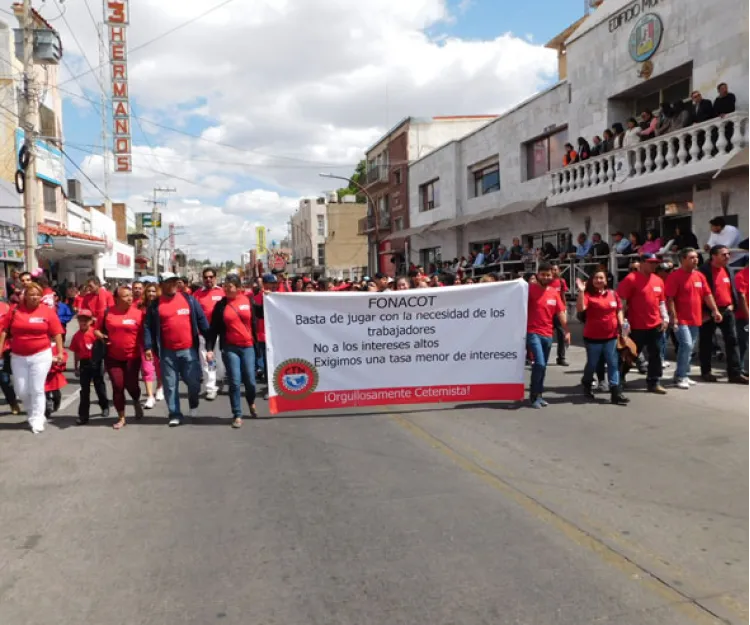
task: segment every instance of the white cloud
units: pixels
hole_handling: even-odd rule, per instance
[[[180,218],[185,226],[194,218],[201,224],[200,239],[211,238],[213,228],[224,237],[226,222],[241,233],[215,247],[218,259],[235,257],[248,246],[243,224],[259,222],[280,229],[302,195],[316,195],[330,185],[316,176],[320,170],[348,174],[367,148],[390,126],[407,115],[421,116],[501,112],[530,95],[548,81],[556,69],[555,53],[525,39],[524,34],[501,33],[489,40],[466,40],[438,33],[431,39],[424,31],[435,32],[470,8],[472,2],[463,0],[453,16],[444,0],[370,0],[366,7],[348,0],[238,0],[165,37],[157,37],[207,9],[205,4],[180,0],[144,0],[132,3],[129,43],[130,85],[140,116],[189,131],[191,120],[200,120],[204,142],[142,123],[156,149],[135,145],[133,175],[113,177],[113,196],[146,197],[156,183],[178,187],[181,196],[202,202],[200,206],[182,202]],[[97,40],[83,2],[66,2],[66,16],[93,65],[98,62]],[[61,30],[69,64],[78,71],[87,69],[61,19],[54,23]],[[89,157],[83,167],[99,184],[102,179],[102,157]],[[91,75],[83,82],[87,89],[98,88]],[[210,140],[242,147],[241,151],[217,145]],[[138,45],[156,38],[155,42],[139,50]],[[78,90],[74,82],[63,87]]]

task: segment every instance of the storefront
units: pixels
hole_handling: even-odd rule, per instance
[[[37,254],[40,266],[48,272],[54,282],[63,283],[83,284],[89,275],[96,274],[99,266],[99,260],[106,247],[104,239],[87,233],[71,231],[65,228],[51,226],[47,224],[39,224]]]
[[[109,252],[102,258],[104,277],[107,282],[132,282],[135,276],[134,248],[130,245],[115,241],[110,252]]]

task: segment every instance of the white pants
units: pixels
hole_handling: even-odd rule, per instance
[[[15,391],[18,397],[24,405],[28,418],[29,425],[33,428],[43,427],[46,422],[45,411],[46,404],[45,399],[45,381],[52,364],[52,352],[51,348],[29,356],[23,356],[11,353],[11,366]]]
[[[206,346],[205,340],[201,335],[199,338],[199,353],[204,383],[206,391],[218,392],[217,379],[220,375],[223,379],[224,373],[223,361],[220,354],[217,350],[214,357],[216,368],[211,371],[208,366]],[[216,346],[218,349],[218,341]]]

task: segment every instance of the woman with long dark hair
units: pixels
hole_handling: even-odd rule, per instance
[[[623,394],[620,385],[619,360],[617,349],[617,338],[623,333],[625,324],[620,299],[616,292],[608,288],[606,271],[597,269],[585,283],[577,278],[578,293],[576,307],[578,313],[584,320],[583,335],[587,358],[582,381],[585,395],[590,398],[594,398],[592,387],[595,373],[602,357],[606,363],[612,404],[622,405],[629,402]]]
[[[243,384],[251,418],[257,418],[255,403],[256,394],[255,337],[252,313],[252,305],[248,297],[242,293],[242,286],[239,277],[235,275],[228,275],[224,283],[225,297],[215,306],[212,316],[209,333],[206,339],[207,357],[210,362],[214,357],[214,349],[218,337],[223,360],[229,381],[229,396],[232,415],[232,428],[238,428],[242,426],[241,388]]]

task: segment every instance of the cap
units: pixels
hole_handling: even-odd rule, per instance
[[[166,282],[170,280],[174,280],[179,279],[177,275],[171,272],[165,272],[160,275],[160,281],[162,282]]]
[[[265,283],[276,283],[277,279],[275,275],[269,273],[262,275],[262,281]]]
[[[646,253],[641,256],[641,261],[644,262],[657,263],[661,263],[662,261],[656,254],[650,253]]]
[[[371,278],[369,276],[365,276],[361,279],[366,282],[372,281],[371,280]]]
[[[82,309],[78,311],[77,316],[78,317],[83,317],[92,318],[93,316],[92,312],[90,310],[86,309]]]

